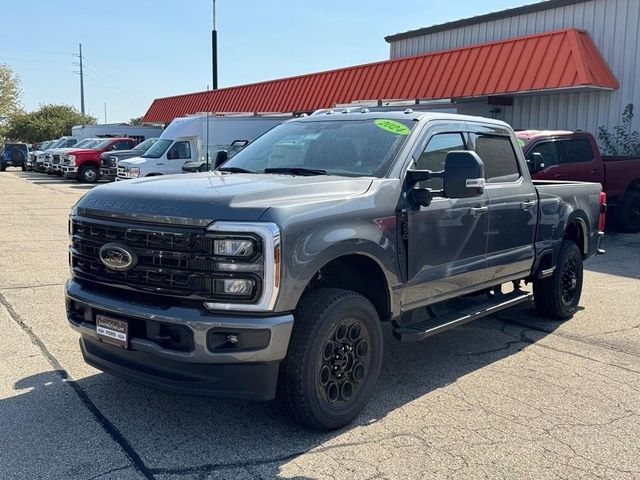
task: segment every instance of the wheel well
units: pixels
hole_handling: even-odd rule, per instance
[[[639,178],[632,181],[627,189],[627,191],[635,191],[640,192],[640,178]]]
[[[576,243],[583,255],[586,253],[585,248],[585,236],[584,227],[582,221],[575,219],[567,227],[565,233],[564,238],[572,241]]]
[[[97,163],[93,161],[85,161],[80,165],[79,169],[85,167],[92,166],[99,169],[100,167],[101,166]]]
[[[160,173],[150,173],[145,176],[146,177],[160,176],[164,174]]]
[[[372,259],[364,255],[355,254],[338,257],[321,268],[314,276],[307,286],[305,291],[326,287],[340,288],[357,292],[370,300],[376,309],[381,320],[390,320],[390,304],[388,287],[386,278],[380,266]]]

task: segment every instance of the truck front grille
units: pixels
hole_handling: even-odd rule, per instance
[[[58,154],[53,154],[52,159],[52,163],[55,164],[59,164],[60,162],[60,155]]]
[[[214,282],[219,276],[214,272],[213,239],[208,237],[203,230],[188,228],[150,227],[90,219],[72,218],[70,228],[71,232],[70,259],[72,271],[76,277],[95,282],[120,287],[148,292],[200,299],[215,299]],[[124,271],[111,269],[101,260],[100,251],[103,246],[110,243],[124,246],[137,254],[137,262],[128,270]]]

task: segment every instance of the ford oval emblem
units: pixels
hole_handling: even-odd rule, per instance
[[[100,259],[104,265],[111,269],[119,271],[127,271],[134,267],[137,263],[137,254],[127,246],[116,243],[109,243],[104,245],[100,248],[99,255]]]

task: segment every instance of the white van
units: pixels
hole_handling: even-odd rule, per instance
[[[235,141],[251,141],[277,125],[291,118],[291,116],[280,115],[276,116],[242,116],[238,115],[222,116],[199,114],[198,115],[174,119],[165,129],[157,142],[141,156],[123,160],[118,163],[117,180],[141,177],[182,173],[182,166],[187,162],[208,161],[212,165],[219,150],[225,150]]]

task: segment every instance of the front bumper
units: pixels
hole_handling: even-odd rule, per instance
[[[73,177],[77,176],[78,168],[74,166],[66,166],[64,165],[60,167],[63,174],[65,177],[70,176],[68,177]]]
[[[81,347],[86,362],[97,368],[121,377],[166,390],[201,395],[215,395],[267,400],[274,398],[280,361],[285,357],[293,324],[293,316],[288,314],[265,317],[233,315],[221,312],[213,314],[201,307],[172,304],[168,306],[122,298],[118,294],[102,292],[71,279],[67,283],[67,317],[71,327],[81,333]],[[95,326],[95,313],[101,313],[125,320],[131,325],[129,347],[125,349],[98,341]],[[158,325],[175,326],[187,332],[192,343],[188,351],[170,348],[148,336],[148,332],[157,329]],[[240,340],[237,345],[216,341],[220,336],[237,335]],[[256,347],[242,348],[243,338],[263,338]]]
[[[101,178],[105,179],[114,180],[117,176],[117,169],[116,167],[110,168],[105,167],[101,167],[100,172]]]

